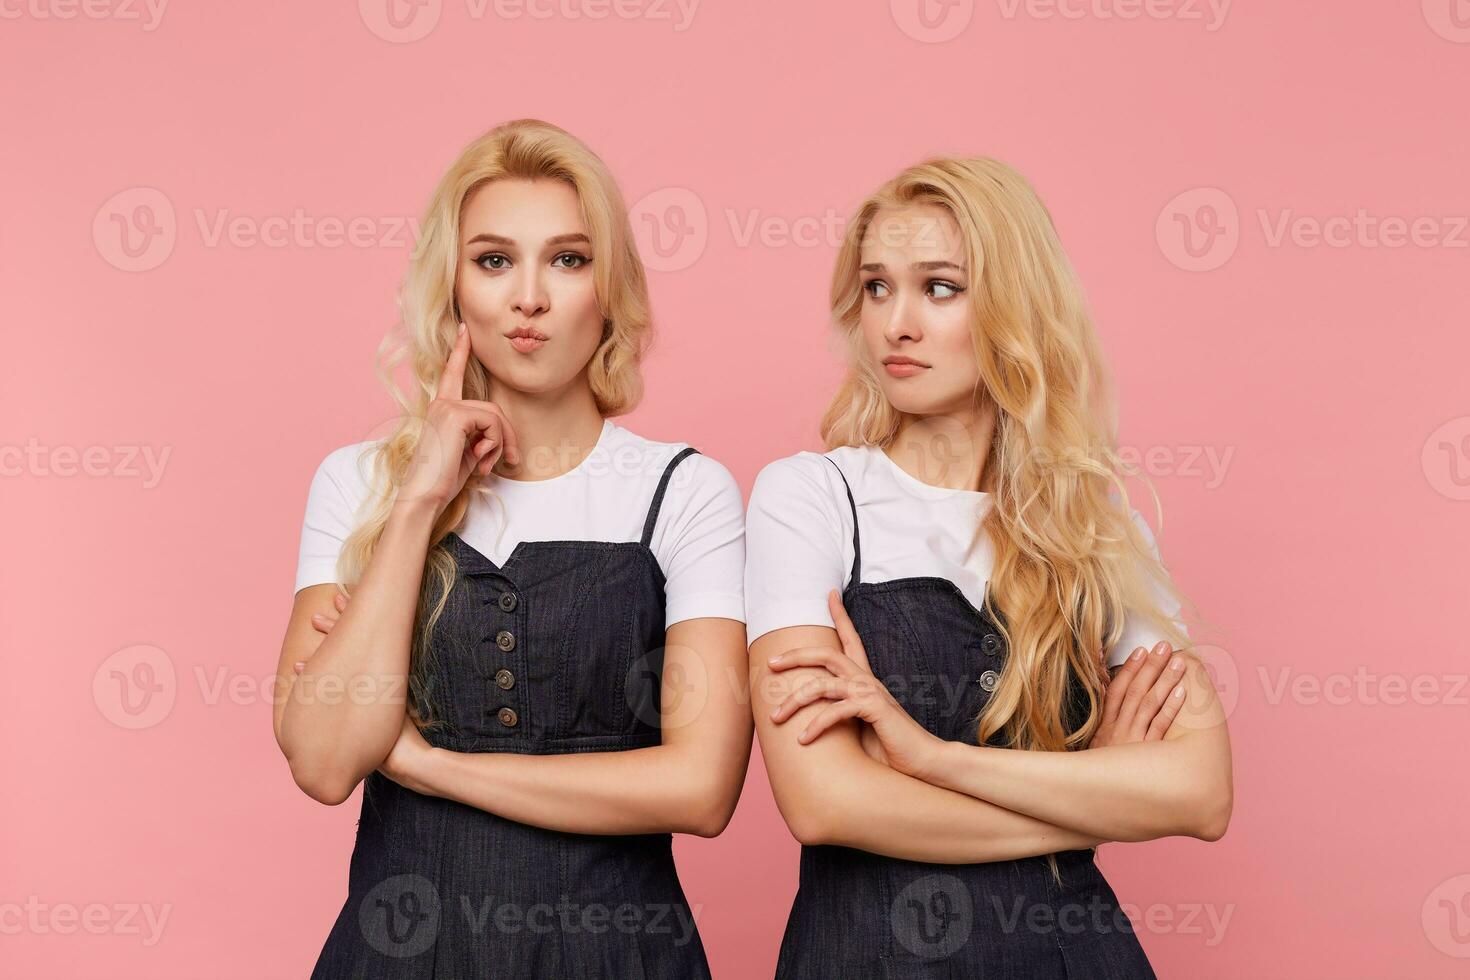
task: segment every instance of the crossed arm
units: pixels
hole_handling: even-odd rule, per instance
[[[317,801],[334,805],[348,798],[358,782],[375,769],[416,792],[448,798],[521,822],[564,832],[602,834],[677,832],[716,837],[727,825],[737,803],[749,758],[752,724],[746,704],[743,623],[712,617],[675,622],[665,634],[662,744],[635,750],[571,754],[461,753],[430,746],[404,713],[412,608],[404,597],[415,596],[423,557],[396,562],[392,557],[402,538],[407,555],[419,539],[393,530],[392,521],[350,604],[331,585],[307,587],[297,594],[278,670],[286,693],[276,704],[276,733],[299,785]],[[352,690],[355,678],[372,697],[343,697],[335,706],[305,693],[328,687]],[[374,574],[383,563],[401,570],[397,575]]]
[[[777,630],[760,637],[750,648],[753,701],[763,753],[779,807],[793,833],[805,843],[838,843],[901,858],[954,863],[1010,859],[1117,840],[1145,840],[1179,833],[1212,841],[1224,833],[1232,803],[1228,738],[1218,698],[1198,660],[1183,652],[1183,679],[1176,684],[1161,668],[1169,656],[1151,653],[1132,661],[1108,689],[1112,719],[1118,718],[1127,692],[1182,687],[1183,696],[1127,705],[1143,722],[1139,734],[1077,753],[1020,752],[939,740],[917,725],[870,674],[860,641],[835,596],[831,602],[838,629],[807,626]],[[1144,669],[1168,683],[1137,685],[1127,681]],[[1167,713],[1167,731],[1144,735],[1156,713]],[[768,661],[781,654],[777,673]]]
[[[1180,834],[1214,842],[1225,834],[1233,804],[1230,748],[1222,708],[1204,665],[1188,651],[1172,654],[1182,660],[1184,706],[1161,740],[1117,744],[1076,752],[1024,752],[946,741],[921,779],[1089,834],[1116,841],[1142,841]],[[1149,652],[1146,657],[1170,656],[1166,646],[1163,653]]]
[[[942,863],[971,863],[1006,860],[1092,846],[1103,839],[920,780],[877,760],[862,747],[856,720],[840,720],[807,745],[798,741],[799,728],[816,717],[822,705],[806,705],[781,724],[772,719],[772,711],[802,685],[830,677],[824,668],[802,667],[775,673],[766,662],[770,656],[800,648],[825,647],[841,656],[835,632],[827,627],[797,626],[767,632],[750,647],[752,703],[765,764],[779,810],[794,835],[804,844],[838,844],[902,859]]]
[[[743,657],[744,623],[724,618],[701,618],[676,623],[668,630],[664,658],[662,744],[624,751],[538,755],[511,753],[464,753],[428,746],[410,722],[383,770],[390,778],[420,793],[448,798],[516,821],[563,832],[593,834],[687,833],[705,837],[718,836],[729,823],[742,787],[751,748],[751,725],[739,660]]]

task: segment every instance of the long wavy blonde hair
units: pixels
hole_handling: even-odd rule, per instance
[[[494,128],[466,146],[438,182],[425,211],[418,240],[398,296],[399,321],[379,348],[378,374],[401,411],[390,434],[373,448],[373,494],[361,523],[348,537],[338,558],[337,577],[349,589],[359,581],[379,541],[422,434],[428,406],[433,399],[461,318],[455,292],[463,210],[470,193],[488,182],[509,178],[562,180],[577,191],[591,242],[595,291],[604,319],[603,339],[588,364],[588,382],[603,418],[631,412],[643,394],[639,364],[653,338],[645,271],[638,253],[621,192],[604,163],[580,139],[540,119],[517,119]],[[484,479],[474,473],[435,524],[427,557],[410,654],[409,711],[421,728],[440,724],[431,711],[431,635],[457,575],[456,562],[441,542],[464,519],[472,494],[483,491]],[[465,374],[465,399],[487,400],[491,379],[478,358],[470,357]],[[407,361],[413,381],[407,393],[394,382],[393,370]]]
[[[824,415],[820,431],[826,446],[889,446],[899,430],[903,415],[887,401],[862,346],[859,324],[863,295],[859,266],[862,241],[879,210],[936,204],[954,217],[965,249],[975,354],[980,369],[976,406],[988,400],[996,418],[985,466],[994,503],[975,531],[991,537],[995,554],[984,603],[1005,635],[1010,655],[995,692],[975,722],[981,744],[998,732],[1009,747],[1053,751],[1085,746],[1097,727],[1105,682],[1098,652],[1121,638],[1125,614],[1146,617],[1176,649],[1189,647],[1189,638],[1161,609],[1158,591],[1182,604],[1183,600],[1132,517],[1124,477],[1142,475],[1117,453],[1116,414],[1109,378],[1081,288],[1060,243],[1049,213],[1025,178],[1009,166],[990,158],[938,158],[907,168],[865,199],[850,222],[838,254],[830,298],[835,326],[850,351],[850,369]],[[1073,678],[1081,678],[1086,704],[1068,692]]]

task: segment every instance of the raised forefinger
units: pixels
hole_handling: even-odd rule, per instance
[[[436,393],[437,398],[451,400],[459,400],[463,398],[463,383],[470,350],[469,334],[466,325],[461,321],[455,342],[440,378]]]

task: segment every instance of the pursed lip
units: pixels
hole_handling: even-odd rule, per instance
[[[506,337],[513,340],[522,338],[543,341],[548,340],[548,337],[532,327],[518,327],[506,334]]]
[[[885,357],[882,362],[886,373],[895,378],[910,378],[929,368],[929,365],[908,356],[895,354]]]
[[[538,349],[548,341],[548,337],[532,327],[518,327],[506,334],[507,338],[514,349],[523,354],[528,354]]]

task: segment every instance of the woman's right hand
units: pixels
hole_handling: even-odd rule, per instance
[[[1101,722],[1090,743],[1090,748],[1129,743],[1162,740],[1184,702],[1184,657],[1174,654],[1167,642],[1161,641],[1152,650],[1138,649],[1107,682]]]
[[[399,493],[399,500],[417,500],[433,505],[437,518],[459,493],[473,472],[488,476],[503,454],[508,464],[520,463],[520,454],[514,432],[500,407],[491,402],[463,398],[464,376],[471,348],[467,326],[461,322],[456,339],[441,376],[435,398],[429,405],[416,452]]]

